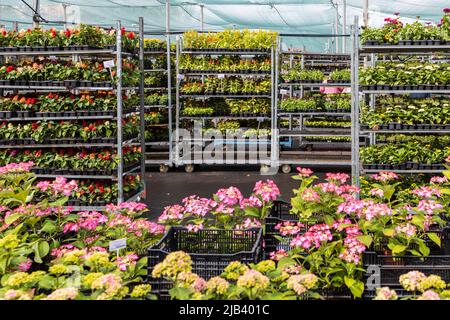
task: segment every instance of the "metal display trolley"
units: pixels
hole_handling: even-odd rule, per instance
[[[268,171],[270,167],[278,166],[276,126],[276,93],[278,74],[278,60],[276,56],[276,50],[273,46],[269,50],[245,49],[241,50],[237,49],[207,49],[203,50],[199,49],[193,50],[182,46],[182,36],[178,36],[176,43],[176,134],[174,138],[174,165],[179,166],[184,166],[186,172],[193,172],[194,165],[215,164],[259,164],[263,173]],[[188,160],[180,147],[183,143],[180,132],[184,129],[186,123],[201,123],[203,128],[208,121],[219,121],[222,120],[231,120],[252,121],[257,123],[257,130],[264,122],[272,134],[263,139],[259,138],[254,140],[245,138],[221,139],[198,137],[194,134],[189,142],[192,147]],[[180,59],[186,55],[195,56],[207,56],[212,57],[235,56],[242,58],[249,58],[259,56],[267,57],[270,61],[270,70],[264,71],[226,71],[180,70]],[[181,113],[186,100],[204,101],[208,106],[210,99],[268,99],[270,104],[270,111],[266,114],[255,114],[251,113],[231,114],[216,112],[214,114],[189,116]],[[203,82],[206,78],[225,79],[229,77],[270,80],[270,91],[257,93],[209,93],[187,94],[182,92],[181,87],[187,80],[192,79]],[[202,156],[204,149],[212,146],[223,149],[223,160],[205,161]],[[252,154],[257,160],[249,163],[246,158],[240,161],[238,157],[246,157]],[[265,155],[259,150],[261,145],[265,145]],[[238,160],[234,159],[237,154]]]
[[[143,57],[144,62],[141,71],[144,77],[143,91],[144,93],[144,102],[143,106],[146,115],[145,128],[146,144],[145,164],[149,166],[154,165],[159,165],[159,170],[165,174],[173,164],[173,153],[172,149],[173,145],[172,132],[173,128],[172,89],[172,69],[171,62],[173,55],[170,42],[170,36],[166,36],[165,48],[148,49],[144,48]],[[160,76],[165,74],[166,78],[166,85],[149,85],[145,84],[145,76],[147,74]],[[150,120],[153,113],[163,117],[163,122],[154,123]],[[149,95],[160,98],[159,101],[153,101],[150,103],[146,103],[146,99]],[[165,66],[161,66],[161,60],[165,62]]]
[[[62,82],[56,84],[52,81],[41,81],[35,84],[29,81],[27,85],[9,84],[0,84],[0,93],[19,93],[34,92],[38,93],[55,92],[65,92],[78,93],[82,91],[115,91],[117,99],[117,112],[96,112],[95,116],[90,112],[83,115],[72,111],[70,116],[65,112],[61,112],[40,116],[36,114],[23,117],[15,116],[4,119],[5,121],[19,123],[42,120],[65,121],[76,120],[87,121],[104,120],[115,121],[117,125],[117,136],[108,140],[90,141],[73,141],[69,139],[57,141],[44,140],[43,142],[23,142],[23,144],[1,144],[0,149],[29,149],[34,150],[38,148],[47,149],[80,148],[87,148],[102,147],[116,149],[118,158],[123,160],[123,147],[135,144],[138,137],[128,137],[123,135],[123,120],[139,113],[139,121],[141,130],[143,130],[143,113],[137,105],[127,111],[123,109],[122,93],[131,94],[140,91],[140,87],[123,87],[122,82],[122,59],[137,55],[122,51],[122,38],[121,33],[117,31],[116,45],[103,49],[93,49],[77,50],[67,47],[63,50],[35,51],[0,51],[0,59],[13,59],[19,57],[39,57],[44,56],[56,58],[70,58],[74,61],[84,58],[94,57],[102,61],[116,59],[116,85],[112,82],[96,83],[92,86],[67,84]],[[145,168],[142,161],[126,166],[120,160],[116,170],[110,170],[110,174],[98,173],[86,173],[82,171],[59,169],[46,170],[47,173],[36,173],[37,178],[53,178],[60,176],[70,179],[82,180],[84,179],[110,181],[118,185],[117,203],[128,201],[134,201],[140,199],[145,192],[145,183],[141,189],[126,193],[124,189],[124,177],[138,173],[144,178]],[[103,210],[105,204],[99,204],[87,205],[73,200],[68,203],[75,211],[94,210]],[[121,30],[120,20],[116,26],[117,30]],[[145,146],[141,140],[141,145],[145,151]]]
[[[305,81],[280,82],[279,86],[277,108],[276,108],[279,127],[280,148],[279,155],[279,163],[283,172],[288,174],[291,170],[291,165],[316,165],[339,166],[350,166],[350,141],[345,141],[351,137],[350,128],[308,128],[305,124],[305,120],[317,117],[324,119],[335,119],[350,120],[351,116],[350,110],[319,110],[285,111],[279,106],[285,98],[294,98],[303,99],[306,93],[319,92],[319,87],[350,87],[350,82],[337,81],[330,83],[322,83],[322,81],[304,80]],[[310,53],[303,50],[298,52],[294,51],[282,51],[280,48],[281,68],[286,67],[288,71],[299,65],[302,70],[322,69],[324,75],[329,75],[332,70],[350,68],[350,54],[340,54]],[[343,142],[331,142],[326,139],[336,139],[336,137],[342,137]],[[281,126],[282,121],[288,122],[287,128]],[[300,149],[303,145],[307,150]],[[319,137],[318,141],[312,140]],[[317,146],[319,150],[314,150]]]
[[[421,57],[429,57],[434,54],[444,54],[448,53],[450,49],[450,45],[446,44],[420,44],[416,45],[406,44],[391,45],[371,43],[360,44],[358,33],[358,20],[355,18],[355,23],[352,27],[352,41],[354,60],[363,55],[370,66],[375,66],[377,62],[386,60],[386,57],[396,56]],[[352,101],[353,111],[357,120],[360,119],[360,100],[368,102],[368,106],[373,109],[377,104],[377,100],[380,95],[427,94],[430,96],[440,96],[450,94],[450,88],[448,84],[436,85],[366,85],[362,86],[355,81],[352,84],[354,92],[352,96]],[[378,128],[372,128],[362,125],[358,120],[354,122],[353,133],[356,136],[368,136],[369,145],[380,144],[379,135],[397,135],[401,134],[406,135],[446,135],[450,134],[450,126],[446,125],[433,125],[433,124],[421,126],[414,125],[390,124],[386,124]],[[416,174],[421,173],[426,174],[441,173],[443,169],[443,164],[434,164],[428,165],[412,164],[408,163],[396,165],[371,164],[367,165],[363,165],[360,160],[360,145],[355,143],[352,147],[353,167],[353,173],[355,181],[359,184],[360,174],[365,174],[376,173],[382,171],[391,171],[400,174]],[[358,78],[358,69],[355,67],[355,77]],[[435,59],[427,58],[431,62],[436,62]]]

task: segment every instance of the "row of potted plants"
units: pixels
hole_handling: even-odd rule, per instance
[[[146,94],[144,100],[145,105],[150,106],[158,105],[165,106],[167,105],[168,101],[168,96],[167,94],[153,93],[151,94]]]
[[[271,80],[261,80],[245,79],[233,77],[220,79],[211,77],[206,77],[203,83],[199,81],[191,81],[183,83],[181,90],[182,94],[206,94],[210,93],[227,94],[269,94],[271,90]]]
[[[445,97],[434,97],[418,99],[413,99],[401,96],[399,97],[380,97],[377,102],[376,108],[372,109],[366,106],[362,108],[361,119],[361,123],[371,128],[384,124],[394,124],[411,125],[424,124],[447,125],[450,113],[450,100]]]
[[[116,72],[114,67],[111,72],[104,67],[102,62],[96,61],[82,61],[76,62],[68,61],[54,60],[47,58],[43,58],[36,62],[26,60],[22,60],[15,64],[9,63],[0,67],[0,80],[5,85],[12,84],[21,85],[25,85],[31,82],[35,85],[55,85],[75,87],[82,82],[84,86],[93,86],[93,82],[100,86],[101,82],[106,82],[106,86],[109,86],[116,81]],[[139,84],[139,72],[135,63],[131,60],[123,60],[123,75],[122,80],[123,84],[131,86]],[[52,81],[51,84],[47,81]]]
[[[63,121],[36,121],[25,123],[9,123],[6,121],[0,124],[0,138],[2,142],[15,144],[13,140],[27,140],[39,142],[48,141],[52,140],[58,143],[61,139],[65,139],[87,141],[97,138],[106,138],[106,140],[112,140],[116,141],[117,133],[117,124],[115,121],[97,120],[95,122]],[[137,136],[138,131],[137,120],[132,118],[123,119],[123,135],[127,137]]]
[[[325,118],[309,118],[304,120],[304,124],[305,128],[309,128],[307,127],[314,128],[350,128],[351,126],[351,121],[345,120],[347,119]]]
[[[108,29],[81,24],[78,26],[59,31],[53,28],[49,29],[44,29],[40,28],[15,31],[14,30],[8,31],[4,29],[0,29],[0,48],[4,51],[58,51],[63,49],[63,47],[70,47],[70,49],[79,50],[97,48],[108,48],[115,47],[116,41],[116,29]],[[124,50],[134,52],[138,45],[138,40],[135,36],[134,32],[128,32],[123,28],[121,29],[122,41],[122,46]]]
[[[225,99],[225,101],[212,101],[207,103],[196,101],[186,101],[182,110],[182,114],[186,116],[199,116],[203,115],[208,116],[213,115],[242,115],[246,114],[255,116],[256,115],[266,115],[270,113],[270,101],[267,99],[257,99],[253,98],[251,99]]]
[[[408,162],[422,164],[441,164],[445,163],[445,159],[450,155],[450,147],[446,146],[442,147],[429,144],[420,144],[416,141],[407,141],[409,142],[394,144],[383,144],[371,145],[366,147],[362,147],[360,151],[360,159],[365,164],[403,164]]]
[[[361,43],[368,45],[381,44],[385,43],[392,44],[408,45],[415,44],[425,45],[446,44],[450,39],[450,33],[449,29],[450,23],[450,8],[443,9],[444,15],[438,24],[435,25],[428,22],[426,23],[421,23],[419,19],[412,23],[402,23],[399,13],[395,13],[396,18],[384,18],[385,24],[380,28],[376,28],[368,27],[363,29],[361,36]]]
[[[398,63],[394,62],[380,62],[374,67],[368,67],[360,69],[359,78],[359,83],[362,85],[443,85],[448,85],[450,82],[450,65],[447,63],[414,62]]]
[[[385,134],[378,134],[377,137],[377,143],[385,143],[396,144],[408,142],[414,142],[420,144],[427,144],[435,146],[438,148],[442,148],[450,144],[450,136],[446,135],[419,135],[397,134],[391,134],[393,135]]]
[[[3,117],[6,118],[13,117],[12,111],[18,112],[16,115],[25,114],[30,117],[33,113],[37,116],[43,116],[44,114],[56,112],[59,116],[61,114],[70,115],[75,115],[79,113],[78,111],[115,111],[117,108],[117,96],[111,91],[100,91],[96,92],[80,92],[79,94],[57,93],[38,94],[8,95],[0,98],[1,108],[1,112],[5,112],[10,111],[9,113],[5,113]],[[127,110],[137,106],[139,101],[137,96],[131,95],[123,95],[123,109]]]
[[[199,33],[196,31],[188,31],[184,33],[182,38],[183,44],[183,48],[188,49],[198,49],[202,50],[209,49],[215,50],[216,49],[238,49],[267,50],[276,45],[277,32],[260,30],[256,31],[244,30],[230,30],[228,29],[221,32],[211,33],[213,32],[203,33]]]
[[[119,161],[116,150],[104,149],[81,149],[67,148],[69,149],[51,150],[42,149],[28,150],[4,150],[0,152],[0,165],[4,166],[10,163],[19,162],[33,162],[35,166],[31,169],[37,173],[47,173],[64,170],[68,173],[79,172],[86,174],[109,174],[117,169]],[[129,147],[125,146],[123,149],[123,163],[124,167],[137,165],[141,159],[140,148],[136,147]]]
[[[233,72],[242,72],[246,71],[253,72],[259,71],[268,73],[271,69],[271,61],[266,57],[258,57],[250,59],[242,59],[241,57],[231,56],[220,56],[216,58],[187,55],[182,55],[180,59],[180,73],[200,71],[198,72],[213,71],[222,73]]]
[[[350,100],[348,95],[344,94],[330,94],[324,95],[318,94],[308,98],[290,98],[282,99],[280,105],[280,109],[284,112],[319,112],[323,111],[330,112],[348,112],[350,109]]]
[[[350,69],[336,69],[331,72],[329,76],[325,76],[324,71],[315,69],[294,68],[290,68],[281,71],[281,76],[284,82],[298,82],[317,83],[321,83],[326,79],[328,83],[332,82],[341,83],[346,83],[350,82]]]

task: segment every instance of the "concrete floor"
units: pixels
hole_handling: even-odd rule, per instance
[[[275,175],[261,175],[259,172],[259,167],[214,167],[208,166],[206,167],[196,168],[193,173],[185,173],[182,168],[176,169],[172,169],[167,173],[160,173],[154,168],[148,168],[146,177],[147,197],[146,202],[150,210],[149,218],[153,220],[157,218],[162,212],[165,206],[180,203],[184,197],[194,194],[205,197],[211,197],[218,189],[231,186],[238,187],[246,197],[250,194],[256,181],[270,179],[274,181],[278,186],[282,195],[282,199],[289,200],[292,195],[292,189],[299,187],[297,182],[291,178],[295,173],[295,169],[289,174],[279,173]],[[335,168],[331,170],[317,169],[313,169],[320,178],[323,177],[325,172],[348,172],[348,169],[342,168]]]

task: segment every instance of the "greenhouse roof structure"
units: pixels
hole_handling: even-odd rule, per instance
[[[367,11],[367,23],[371,26],[381,26],[385,17],[393,17],[396,11],[408,22],[418,19],[436,23],[442,16],[442,9],[448,5],[448,0],[344,0],[200,0],[39,0],[0,0],[0,23],[10,29],[16,21],[19,28],[27,28],[32,24],[33,6],[39,1],[39,14],[56,27],[62,27],[64,23],[73,24],[83,23],[106,26],[113,26],[118,19],[128,29],[137,29],[138,20],[140,16],[144,17],[146,31],[161,33],[165,31],[166,23],[166,2],[170,2],[170,30],[175,33],[193,29],[200,30],[202,25],[204,31],[219,31],[227,28],[272,29],[284,34],[301,34],[328,35],[336,33],[336,21],[338,21],[338,34],[348,33],[348,27],[352,22],[355,15],[359,16],[362,24],[364,20],[363,13]],[[331,38],[321,37],[305,37],[288,40],[288,44],[305,45],[308,49],[323,50]],[[343,30],[344,19],[347,29]]]

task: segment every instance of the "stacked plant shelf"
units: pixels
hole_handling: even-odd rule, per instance
[[[196,124],[201,124],[202,136],[191,140],[197,147],[191,158],[186,157],[175,150],[175,165],[185,165],[186,171],[191,172],[194,164],[204,164],[204,160],[197,160],[195,152],[201,153],[205,148],[213,146],[215,150],[223,148],[224,155],[229,152],[234,156],[216,160],[215,164],[225,163],[235,164],[234,154],[241,153],[246,157],[252,152],[258,155],[256,164],[261,164],[263,168],[276,160],[273,147],[274,139],[270,134],[273,128],[275,65],[275,56],[276,34],[264,31],[226,31],[218,33],[199,34],[193,31],[185,33],[177,42],[177,128],[186,129],[192,133]],[[263,159],[257,151],[250,151],[249,144],[266,145],[271,154]],[[218,134],[225,136],[226,132],[239,134],[237,139],[216,138]],[[176,139],[177,145],[180,139],[178,135]],[[238,145],[244,146],[235,151]]]
[[[319,54],[291,51],[282,51],[281,56],[281,81],[279,85],[279,98],[277,108],[277,115],[280,133],[280,162],[283,172],[289,173],[293,164],[307,165],[349,165],[350,145],[350,94],[346,93],[324,94],[318,89],[326,87],[350,87],[350,56],[342,54]]]
[[[145,116],[146,165],[159,165],[161,172],[167,172],[169,167],[172,166],[172,105],[170,96],[172,91],[171,86],[172,81],[168,81],[174,69],[174,64],[169,66],[168,61],[168,56],[172,62],[174,46],[169,50],[166,41],[158,39],[144,39],[144,88],[145,96],[144,100]]]
[[[125,31],[118,23],[118,29],[108,31],[84,25],[58,32],[53,29],[48,30],[38,29],[21,32],[12,31],[0,39],[0,107],[0,165],[31,160],[34,164],[32,170],[40,181],[60,176],[78,181],[77,197],[69,200],[68,204],[77,210],[102,209],[107,203],[133,200],[140,196],[142,189],[139,175],[143,171],[140,147],[131,145],[138,139],[139,127],[143,124],[137,114],[139,102],[137,94],[139,75],[136,56],[137,44],[134,33]],[[122,30],[118,35],[115,30]]]
[[[445,58],[435,62],[431,57],[447,52],[450,48],[448,37],[439,27],[422,25],[418,23],[403,25],[398,19],[389,19],[383,28],[365,30],[362,35],[362,45],[361,52],[371,58],[370,65],[359,71],[360,90],[365,96],[365,103],[361,106],[360,133],[370,135],[369,144],[360,150],[363,173],[368,173],[386,170],[394,171],[398,173],[440,173],[444,168],[445,159],[450,155],[449,135],[450,131],[450,63]],[[395,27],[399,29],[390,38],[386,32]],[[386,42],[380,40],[378,35],[384,35]]]

